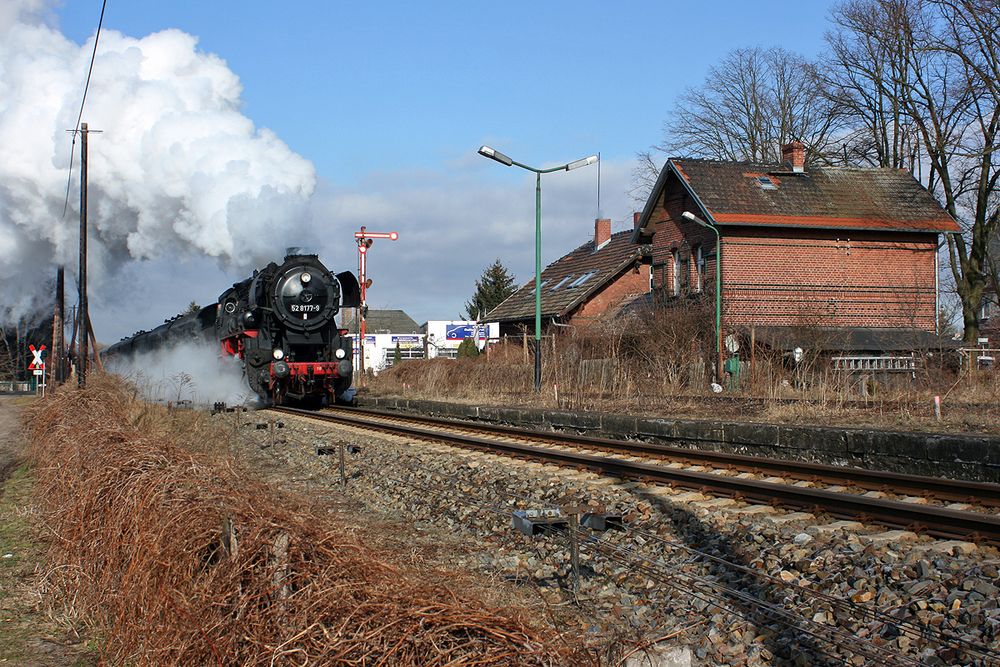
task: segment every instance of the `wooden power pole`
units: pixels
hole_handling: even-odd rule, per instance
[[[77,362],[77,371],[78,385],[81,389],[86,387],[86,376],[89,353],[88,349],[89,315],[87,296],[87,225],[88,151],[88,123],[81,123],[81,174],[80,197],[80,235],[79,256],[78,295],[79,303],[78,320],[80,328],[79,348],[80,352]]]
[[[65,303],[64,292],[64,268],[61,264],[57,269],[56,294],[53,322],[53,337],[51,351],[49,359],[50,377],[55,384],[64,381],[63,360],[65,355],[63,350],[64,342]]]

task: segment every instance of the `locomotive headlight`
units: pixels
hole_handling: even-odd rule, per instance
[[[307,284],[311,281],[311,274],[307,272],[305,272],[301,274],[300,279],[302,283]]]
[[[275,360],[279,360],[283,359],[285,355],[284,351],[280,348],[275,348],[272,353],[272,355]]]
[[[346,356],[346,352],[343,348],[338,348],[335,352],[335,355],[337,359],[342,359]]]

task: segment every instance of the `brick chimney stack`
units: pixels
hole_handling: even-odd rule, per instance
[[[782,146],[782,157],[783,161],[791,166],[793,172],[802,174],[805,170],[805,147],[803,143],[796,140]]]
[[[633,229],[637,229],[639,226],[642,214],[637,211],[633,213]]]
[[[610,240],[611,236],[611,219],[595,219],[595,226],[594,241],[595,249],[599,247],[604,243]]]

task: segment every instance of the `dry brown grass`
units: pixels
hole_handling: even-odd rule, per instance
[[[106,639],[102,657],[111,664],[533,665],[575,663],[554,635],[531,624],[522,610],[494,607],[448,572],[420,572],[365,543],[363,531],[307,502],[247,479],[227,457],[184,449],[162,435],[158,424],[163,412],[140,403],[115,383],[97,375],[86,391],[64,391],[32,408],[29,420],[38,490],[45,524],[52,537],[49,580],[61,603],[99,628]],[[235,544],[223,545],[226,521],[236,527]]]
[[[832,370],[829,356],[809,355],[797,366],[788,355],[758,345],[752,355],[743,341],[744,374],[738,390],[716,395],[709,388],[713,373],[703,309],[690,312],[664,310],[630,328],[566,329],[543,340],[543,394],[533,392],[533,358],[527,346],[515,337],[476,359],[406,361],[372,379],[368,387],[376,394],[422,399],[528,406],[543,408],[639,413],[697,418],[719,418],[919,430],[1000,432],[1000,371],[961,371],[955,351],[926,355],[915,374],[860,374]],[[935,420],[933,396],[942,396],[942,421]]]

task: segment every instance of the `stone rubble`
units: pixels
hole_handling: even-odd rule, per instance
[[[412,523],[413,529],[455,534],[465,547],[452,556],[453,563],[520,586],[534,587],[552,607],[577,605],[581,627],[561,629],[581,636],[627,637],[632,643],[668,636],[655,650],[690,647],[690,664],[738,667],[758,665],[891,664],[897,655],[927,665],[1000,665],[1000,559],[996,549],[940,540],[827,517],[760,506],[631,481],[609,480],[595,474],[285,416],[279,443],[271,448],[267,430],[235,429],[241,447],[267,452],[298,477],[340,493],[364,509]],[[599,506],[624,517],[626,529],[581,535],[579,592],[574,593],[568,532],[554,529],[529,537],[511,528],[512,511],[570,506]],[[341,492],[338,456],[316,456],[316,449],[338,443],[356,444],[360,450],[346,455],[347,488]],[[848,650],[858,638],[865,640],[869,650],[885,652],[884,663]],[[834,644],[808,634],[840,631],[846,639]],[[982,646],[998,655],[987,658],[969,649]],[[714,556],[724,563],[698,555],[695,551]]]

